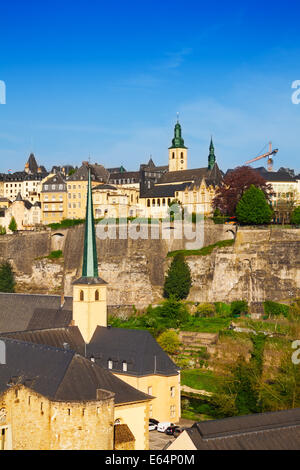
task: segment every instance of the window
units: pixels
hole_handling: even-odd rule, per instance
[[[153,199],[152,202],[152,206],[155,206],[155,199]]]
[[[148,199],[147,202],[147,207],[150,207],[150,199]]]
[[[172,155],[172,159],[175,159],[175,153],[173,151]]]
[[[128,362],[124,361],[122,363],[122,370],[125,372],[127,372],[128,368],[127,367],[127,363]]]
[[[153,406],[151,403],[149,406],[149,417],[152,418],[153,416]]]
[[[176,407],[175,405],[171,405],[170,408],[170,416],[171,418],[175,418],[176,416]]]
[[[110,358],[108,361],[108,369],[110,369],[110,371],[113,367],[113,362]]]
[[[170,393],[172,398],[176,397],[175,396],[175,390],[176,390],[174,386],[170,388]]]
[[[84,301],[84,293],[81,289],[80,294],[80,301]]]
[[[99,292],[100,291],[96,290],[95,295],[95,301],[99,301]]]

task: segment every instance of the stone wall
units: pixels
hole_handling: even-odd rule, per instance
[[[260,302],[266,299],[283,300],[300,296],[300,230],[268,229],[250,229],[244,228],[238,230],[235,246],[216,249],[210,256],[186,258],[192,271],[193,284],[189,300],[197,302],[208,302],[244,299],[253,302]],[[101,240],[97,237],[97,248],[99,260],[99,275],[109,283],[108,296],[108,304],[115,312],[124,305],[130,312],[133,304],[138,308],[143,308],[160,300],[165,274],[171,261],[166,255],[170,251],[187,248],[189,240],[174,240],[174,231],[170,229],[170,239],[110,239]],[[55,232],[29,233],[4,236],[0,237],[0,260],[10,259],[14,267],[19,291],[46,293],[59,293],[64,285],[65,295],[72,295],[72,283],[81,273],[84,226],[77,226],[71,229]],[[234,226],[218,225],[209,222],[205,224],[204,245],[209,245],[221,240],[233,238]],[[45,258],[52,250],[62,249],[64,256],[63,260],[51,261]]]

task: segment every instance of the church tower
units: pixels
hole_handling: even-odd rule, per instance
[[[216,161],[215,151],[212,138],[211,139],[210,148],[209,148],[208,165],[208,169],[211,170],[214,168]]]
[[[91,180],[91,173],[89,168],[85,227],[84,250],[82,272],[82,276],[73,283],[73,319],[74,323],[79,329],[86,343],[89,343],[94,333],[97,326],[107,327],[107,306],[106,295],[107,283],[98,276],[98,266],[93,208]]]
[[[174,131],[174,137],[172,141],[172,145],[169,149],[169,172],[185,170],[187,169],[187,148],[184,144],[184,140],[182,137],[182,133],[181,126],[178,119]]]

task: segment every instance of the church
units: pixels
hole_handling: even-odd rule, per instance
[[[87,194],[86,217],[82,274],[73,284],[73,298],[67,297],[63,300],[58,296],[0,293],[0,341],[5,350],[5,360],[0,366],[0,449],[101,449],[105,450],[122,449],[138,449],[145,450],[149,448],[149,436],[148,425],[150,417],[163,421],[179,422],[180,414],[180,370],[147,331],[112,328],[107,324],[106,282],[99,275],[93,209],[91,174],[89,170]]]
[[[179,203],[189,214],[195,213],[205,216],[211,216],[213,212],[213,201],[217,187],[221,182],[223,178],[223,174],[217,164],[213,141],[211,138],[207,167],[192,169],[188,169],[188,149],[185,144],[182,134],[182,129],[178,119],[174,129],[174,137],[169,148],[169,162],[168,169],[151,188],[144,189],[141,187],[140,202],[143,206],[143,210],[144,216],[148,217],[163,218],[167,217],[169,205],[175,202]]]

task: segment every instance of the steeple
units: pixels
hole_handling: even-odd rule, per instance
[[[184,140],[182,137],[182,130],[178,118],[174,130],[174,137],[172,140],[172,145],[169,149],[169,172],[185,170],[187,169],[187,148],[184,144]]]
[[[216,162],[215,150],[214,147],[212,138],[211,136],[211,140],[209,149],[208,164],[208,169],[211,170],[212,170]]]
[[[172,140],[172,145],[170,148],[170,149],[175,148],[181,148],[185,149],[186,148],[184,145],[184,140],[182,137],[182,131],[181,126],[178,120],[177,121],[176,125],[175,123],[174,133],[174,137]]]
[[[83,259],[82,272],[82,276],[73,283],[73,319],[74,323],[79,329],[86,343],[89,343],[97,327],[98,326],[107,327],[107,312],[106,289],[107,283],[98,276],[98,266],[93,208],[91,178],[91,172],[89,167],[88,176],[86,215]]]
[[[98,264],[96,244],[95,229],[93,209],[92,191],[91,182],[91,172],[89,167],[88,174],[88,186],[87,193],[86,216],[85,231],[84,246],[84,250],[82,272],[82,278],[98,278]]]

